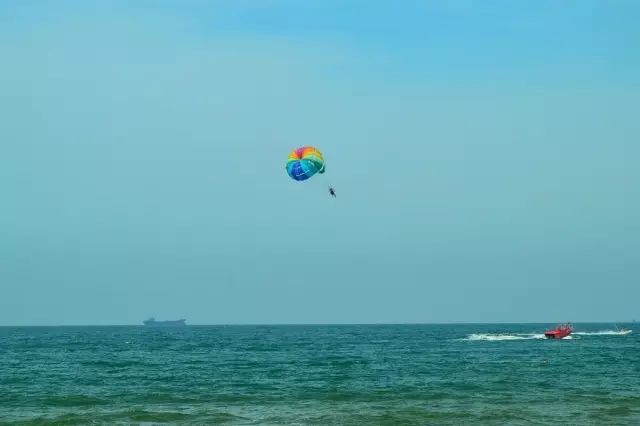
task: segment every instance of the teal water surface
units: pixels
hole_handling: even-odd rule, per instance
[[[316,326],[190,326],[178,329],[150,329],[143,327],[0,327],[0,422],[23,424],[313,424],[317,425],[410,424],[640,424],[640,330],[624,336],[611,324],[578,324],[571,339],[552,341],[543,339],[542,333],[549,325],[522,324],[518,325],[374,325]]]

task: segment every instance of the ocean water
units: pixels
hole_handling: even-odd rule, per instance
[[[516,425],[549,424],[640,425],[640,329],[624,336],[611,324],[576,324],[573,338],[556,341],[544,340],[542,333],[548,325],[523,324],[519,325],[374,325],[316,326],[190,326],[180,329],[149,329],[142,327],[0,327],[0,424],[265,424],[333,425],[504,424]]]

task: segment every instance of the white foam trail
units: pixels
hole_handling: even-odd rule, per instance
[[[533,334],[529,333],[525,334],[521,333],[515,334],[501,334],[481,333],[477,333],[468,335],[466,339],[462,340],[475,341],[495,341],[518,340],[545,339],[544,334]]]
[[[625,335],[629,334],[633,331],[631,330],[600,330],[602,331],[590,332],[574,332],[573,334],[585,336],[590,336],[611,335]]]
[[[497,341],[545,339],[544,334],[526,333],[500,334],[501,333],[474,333],[461,340],[472,341]],[[618,335],[625,335],[630,334],[633,330],[600,330],[602,331],[590,332],[575,332],[570,335],[563,338],[565,340],[573,339],[573,335],[582,336],[595,336]]]

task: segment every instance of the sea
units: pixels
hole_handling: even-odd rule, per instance
[[[180,328],[155,329],[142,326],[82,327],[0,327],[0,424],[35,425],[112,424],[299,425],[640,425],[640,328],[635,324],[574,324],[576,332],[566,340],[545,340],[542,332],[553,324],[363,325],[191,326]],[[622,333],[616,326],[632,329],[631,334]]]

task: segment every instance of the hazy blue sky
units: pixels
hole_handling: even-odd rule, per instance
[[[640,317],[640,1],[267,1],[0,1],[0,324],[135,324],[147,317],[186,318],[191,323],[289,323],[624,320]],[[327,174],[302,184],[287,177],[284,167],[289,150],[304,144],[316,145],[326,154]],[[331,182],[339,196],[332,200],[325,191]]]

